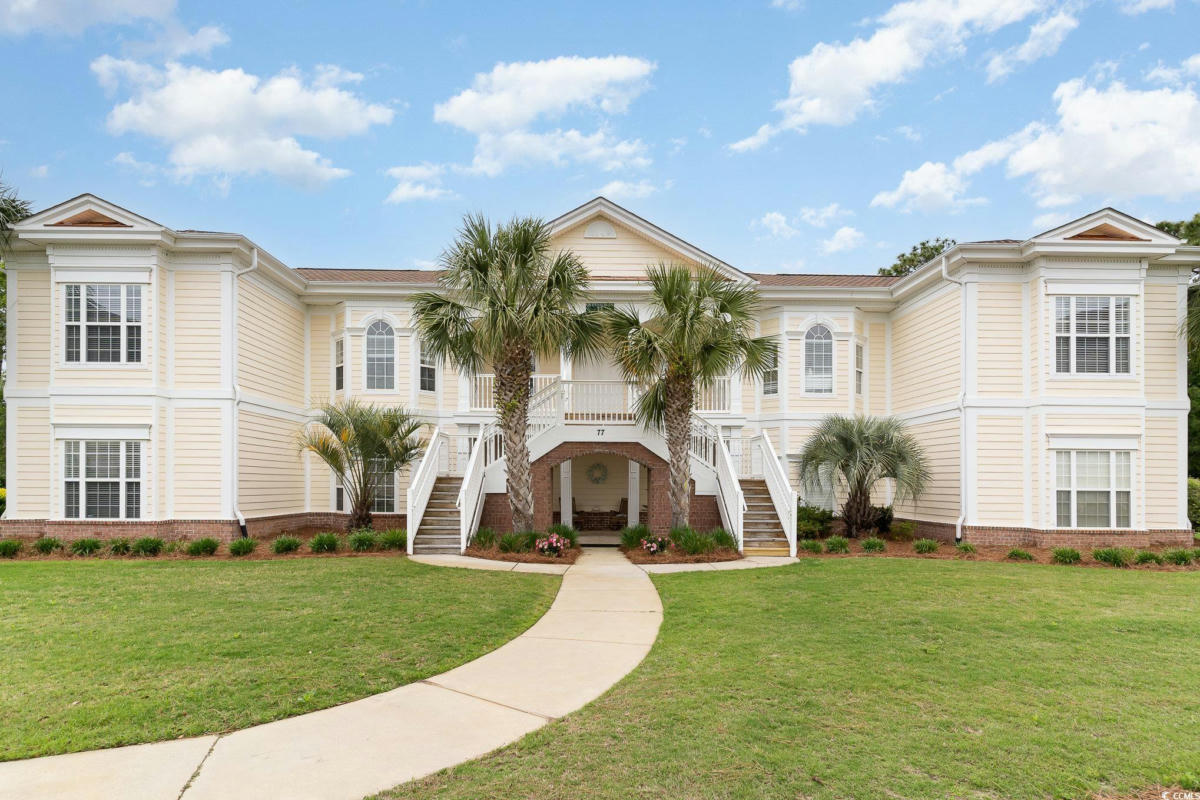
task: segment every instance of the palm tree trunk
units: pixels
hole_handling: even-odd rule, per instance
[[[670,462],[670,471],[668,492],[671,509],[671,529],[688,526],[690,514],[690,470],[688,441],[690,432],[692,407],[694,398],[692,380],[686,377],[668,376],[666,380],[664,418]]]
[[[846,502],[843,509],[843,519],[848,537],[854,537],[863,531],[870,530],[874,525],[869,487],[860,487],[856,486],[849,489]]]
[[[361,504],[356,504],[351,513],[347,527],[348,532],[364,528],[370,529],[372,526],[372,516],[369,505]]]
[[[530,354],[522,348],[512,350],[496,368],[494,398],[504,442],[506,463],[506,485],[512,518],[512,529],[517,532],[534,530],[534,514],[530,460],[527,439],[527,432],[531,370]]]

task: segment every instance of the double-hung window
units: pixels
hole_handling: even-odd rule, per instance
[[[1056,476],[1056,525],[1061,528],[1131,528],[1131,475],[1132,453],[1127,450],[1056,450],[1055,454]]]
[[[804,384],[806,393],[824,394],[833,392],[833,336],[825,325],[815,325],[806,332],[804,339]]]
[[[66,304],[65,322],[64,360],[69,363],[142,363],[142,286],[137,284],[66,284],[65,289]]]
[[[437,376],[436,361],[428,349],[423,341],[420,344],[419,387],[421,391],[434,392],[437,388]]]
[[[334,387],[336,391],[342,391],[344,387],[344,341],[341,337],[334,341]]]
[[[394,332],[391,326],[380,319],[370,325],[366,332],[365,388],[369,390],[393,390],[395,386],[395,359]]]
[[[396,509],[396,484],[394,472],[385,470],[383,460],[372,460],[370,467],[371,475],[374,485],[374,496],[371,511],[375,513],[394,513]]]
[[[863,394],[864,360],[864,349],[862,344],[855,344],[855,392],[858,396]]]
[[[762,391],[764,395],[777,395],[779,388],[779,374],[778,351],[772,351],[767,357],[767,367],[763,374],[762,383]]]
[[[63,517],[70,519],[137,519],[141,516],[142,447],[140,441],[87,440],[64,442],[63,475]]]
[[[1131,373],[1131,298],[1102,296],[1055,296],[1055,373],[1060,374],[1104,374],[1127,375]]]

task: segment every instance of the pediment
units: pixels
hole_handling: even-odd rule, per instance
[[[1033,237],[1032,241],[1043,243],[1057,242],[1084,245],[1111,245],[1121,247],[1137,247],[1149,245],[1175,245],[1179,243],[1178,239],[1141,220],[1111,208],[1106,208]]]
[[[33,232],[34,229],[68,232],[72,229],[84,229],[93,233],[104,230],[131,232],[161,231],[165,228],[157,223],[92,194],[83,194],[39,212],[25,219],[17,226],[18,230]]]
[[[94,209],[87,209],[65,219],[54,222],[43,223],[48,227],[133,227],[129,224],[118,221]]]

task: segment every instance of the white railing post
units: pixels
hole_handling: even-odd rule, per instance
[[[744,515],[746,504],[737,473],[728,449],[721,437],[719,429],[693,412],[690,442],[692,453],[716,472],[719,500],[725,522],[737,542],[739,551],[744,550],[743,539]]]
[[[797,548],[796,525],[798,495],[791,487],[785,470],[779,460],[767,434],[763,432],[756,438],[761,454],[763,475],[788,543],[789,556],[795,557]]]
[[[406,525],[408,530],[407,551],[409,555],[413,554],[414,540],[438,474],[438,468],[443,437],[440,427],[436,427],[428,443],[426,451],[419,465],[413,473],[406,495]]]
[[[482,512],[484,479],[487,465],[494,459],[489,458],[496,429],[494,425],[489,424],[482,427],[463,473],[462,481],[456,503],[460,520],[460,553],[465,551],[471,536],[475,531]]]

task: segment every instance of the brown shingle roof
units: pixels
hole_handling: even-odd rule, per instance
[[[441,271],[429,270],[397,269],[349,269],[327,268],[295,268],[295,272],[307,280],[314,281],[348,282],[399,283],[423,284],[436,282]]]
[[[763,286],[831,287],[872,287],[889,286],[901,279],[893,276],[836,274],[792,274],[748,273]]]

